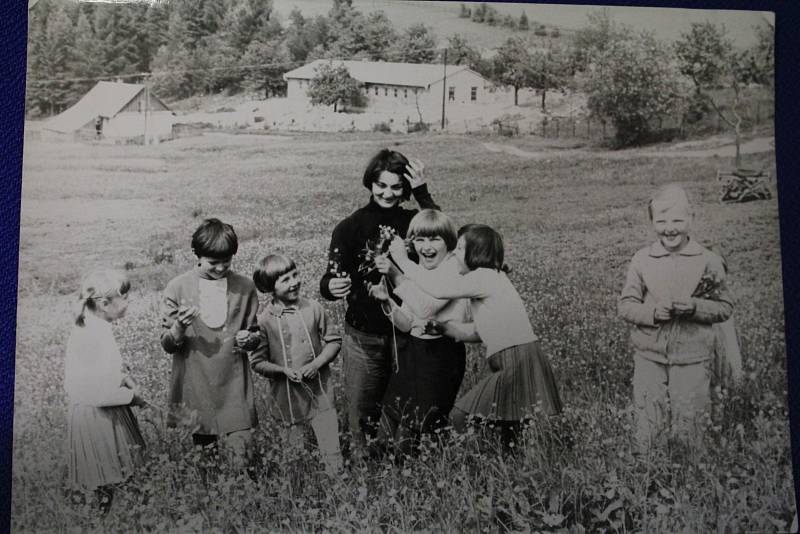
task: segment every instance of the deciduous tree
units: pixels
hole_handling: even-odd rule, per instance
[[[533,81],[531,65],[532,60],[527,41],[520,37],[510,37],[498,50],[493,59],[493,79],[500,83],[514,88],[514,106],[518,105],[518,92],[521,88],[530,87]]]
[[[696,96],[709,105],[723,121],[734,130],[736,148],[735,165],[740,168],[741,163],[740,147],[743,118],[740,107],[746,98],[745,89],[749,83],[764,82],[764,73],[775,67],[768,64],[772,59],[768,51],[760,62],[757,58],[758,43],[752,50],[740,50],[735,48],[724,27],[715,25],[709,22],[691,23],[690,30],[682,34],[680,39],[674,45],[681,72],[690,78],[694,84]],[[730,105],[724,110],[722,98],[716,90],[721,87],[729,89],[733,95]],[[768,43],[764,42],[759,45],[769,47]]]
[[[680,114],[690,89],[689,82],[679,72],[669,48],[655,40],[652,34],[643,33],[631,38],[624,38],[608,41],[602,51],[595,52],[586,72],[585,88],[588,98],[588,106],[592,113],[602,118],[610,119],[616,129],[616,141],[619,147],[642,142],[652,130],[655,121],[671,114]]]
[[[317,69],[316,75],[311,81],[307,93],[313,105],[334,105],[334,113],[340,104],[345,105],[349,104],[358,105],[362,97],[360,82],[351,77],[347,68],[343,65],[336,66],[332,63],[323,63]]]

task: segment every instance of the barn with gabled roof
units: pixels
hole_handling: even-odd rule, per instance
[[[75,104],[61,113],[49,119],[42,124],[41,131],[47,137],[60,136],[111,139],[115,140],[140,139],[149,141],[171,138],[175,114],[143,84],[100,81]]]

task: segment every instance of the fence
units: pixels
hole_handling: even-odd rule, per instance
[[[547,138],[584,139],[598,141],[615,137],[616,131],[611,121],[602,121],[592,116],[557,116],[549,115],[540,120],[524,119],[514,119],[496,120],[489,123],[479,120],[448,122],[448,131],[468,133],[495,133],[501,135],[518,135],[529,134]],[[731,132],[732,128],[712,108],[692,119],[684,116],[668,117],[652,120],[650,126],[654,133],[670,133],[677,137],[707,133]],[[774,118],[774,100],[762,99],[740,105],[738,111],[742,121],[740,128],[744,131],[772,122]],[[732,117],[730,106],[721,106],[721,110],[725,116]]]

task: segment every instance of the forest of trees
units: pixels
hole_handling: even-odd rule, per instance
[[[149,3],[110,4],[100,3],[79,3],[73,0],[40,0],[29,13],[29,33],[27,110],[31,115],[51,115],[72,104],[100,79],[120,78],[129,82],[141,82],[143,73],[152,73],[151,81],[159,95],[167,99],[177,99],[199,94],[246,91],[257,92],[266,97],[282,94],[286,90],[282,74],[311,60],[322,58],[361,59],[412,62],[431,62],[439,60],[438,38],[430,27],[418,23],[399,32],[382,11],[364,14],[353,7],[351,0],[334,0],[328,14],[307,18],[297,9],[293,10],[286,21],[280,22],[268,0],[160,0]],[[480,57],[461,43],[461,60]]]
[[[133,83],[147,78],[161,98],[172,100],[207,94],[248,92],[266,98],[285,94],[283,74],[314,59],[327,58],[424,63],[441,62],[445,48],[449,64],[467,65],[495,84],[513,87],[513,105],[518,105],[518,90],[529,87],[539,91],[542,112],[546,112],[546,95],[553,91],[576,90],[586,94],[590,113],[616,125],[619,144],[634,144],[646,138],[653,123],[666,115],[716,113],[739,134],[742,121],[735,107],[747,97],[747,86],[771,86],[774,75],[774,26],[768,21],[753,30],[758,42],[749,49],[736,49],[721,26],[694,23],[676,44],[661,43],[652,35],[615,22],[608,8],[591,13],[585,26],[572,33],[569,39],[537,36],[515,31],[491,54],[476,49],[460,34],[440,38],[430,27],[420,23],[398,30],[381,10],[363,14],[348,0],[333,0],[328,13],[307,18],[296,7],[285,20],[279,20],[269,0],[156,0],[126,4],[78,2],[74,0],[41,0],[30,10],[26,109],[29,117],[53,115],[73,104],[99,80],[120,78]],[[314,103],[326,105],[359,97],[358,86],[342,72],[329,72],[314,84]],[[735,98],[729,113],[713,98],[720,87],[732,90]],[[466,7],[454,7],[454,17],[467,17]],[[485,18],[488,9],[481,3],[476,11]],[[529,25],[524,13],[516,28]]]

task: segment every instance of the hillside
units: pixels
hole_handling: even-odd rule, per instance
[[[404,28],[421,21],[434,28],[441,41],[453,34],[462,34],[475,46],[486,50],[497,47],[511,34],[518,33],[502,27],[475,23],[468,19],[458,18],[460,3],[399,0],[353,0],[353,6],[365,13],[380,10],[384,11],[398,28]],[[612,12],[616,20],[642,30],[653,31],[662,40],[673,41],[689,28],[690,23],[708,20],[725,25],[737,46],[747,47],[755,42],[754,26],[763,22],[765,16],[774,23],[773,13],[748,11],[626,7],[612,7]],[[510,14],[518,19],[524,9],[532,29],[537,24],[544,24],[550,29],[556,26],[564,35],[578,29],[586,24],[588,14],[599,8],[597,6],[577,5],[556,5],[509,3],[490,3],[502,15]],[[331,1],[313,0],[273,0],[274,9],[286,20],[295,6],[306,16],[326,14],[331,6]],[[463,2],[473,9],[479,2]]]

